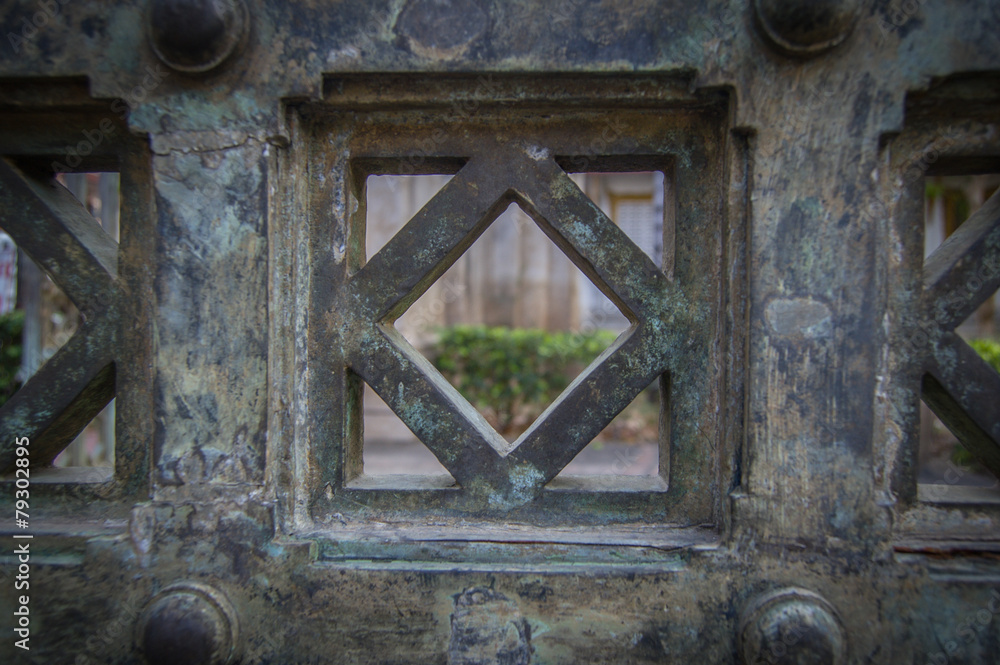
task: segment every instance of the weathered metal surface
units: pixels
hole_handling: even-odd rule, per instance
[[[153,167],[157,174],[157,234],[162,252],[155,276],[157,296],[156,417],[158,428],[153,447],[161,483],[168,485],[263,483],[266,430],[267,286],[266,183],[268,147],[248,138],[242,145],[205,137],[201,143],[179,148],[153,142]],[[238,323],[233,320],[235,306],[239,309]]]
[[[848,640],[835,609],[819,595],[805,590],[792,588],[773,591],[754,599],[744,611],[740,634],[740,653],[745,663],[769,662],[784,665],[815,663],[839,665],[847,662]]]
[[[149,179],[144,163],[143,142],[133,142],[122,122],[95,111],[95,105],[81,89],[57,84],[58,97],[77,107],[74,112],[52,109],[41,115],[16,111],[6,116],[1,138],[8,161],[3,164],[3,225],[76,304],[85,318],[79,330],[6,405],[0,423],[4,439],[0,455],[5,470],[14,467],[14,442],[19,437],[34,437],[32,460],[39,468],[52,460],[108,402],[116,391],[125,396],[118,403],[122,418],[117,427],[116,473],[68,471],[37,471],[37,483],[45,483],[57,504],[67,492],[79,498],[130,499],[148,497],[149,477],[150,349],[148,295],[145,260],[152,238],[147,228]],[[69,193],[51,178],[52,171],[120,168],[123,173],[122,219],[126,222],[120,245],[111,240]],[[5,99],[16,110],[21,102],[47,95],[38,88],[26,85]],[[127,505],[119,505],[114,512],[128,511]]]
[[[226,597],[218,591],[201,583],[180,582],[169,586],[152,599],[137,624],[137,641],[146,661],[152,665],[180,662],[207,665],[226,665],[234,660],[240,646],[238,616]]]
[[[216,67],[232,54],[246,37],[249,20],[245,4],[240,0],[157,0],[149,4],[148,19],[151,45],[159,58],[166,64],[179,71],[193,73],[205,72]]]
[[[531,648],[530,644],[531,630],[529,623],[521,614],[517,605],[502,594],[488,588],[471,588],[455,596],[455,610],[451,616],[451,637],[448,650],[448,665],[473,665],[496,662],[514,665],[527,665],[531,660]]]
[[[793,56],[808,57],[824,52],[842,43],[850,34],[861,13],[863,3],[859,0],[822,0],[811,2],[807,0],[753,0],[755,20],[762,34],[779,50]]]
[[[994,195],[924,262],[924,297],[925,319],[933,322],[937,328],[929,338],[932,348],[927,364],[928,373],[923,382],[923,395],[926,402],[959,438],[962,443],[995,475],[1000,475],[1000,376],[975,353],[953,330],[1000,288],[1000,196]]]
[[[309,350],[304,362],[312,369],[308,392],[344,409],[298,434],[293,444],[310,483],[294,489],[309,513],[295,511],[299,530],[307,532],[340,516],[355,516],[358,506],[378,507],[395,527],[419,528],[420,520],[505,519],[539,524],[632,523],[639,529],[660,518],[678,527],[712,524],[724,510],[720,498],[731,464],[717,414],[719,395],[729,392],[711,356],[714,349],[729,348],[721,336],[719,300],[729,287],[722,279],[721,187],[725,94],[684,92],[676,79],[664,80],[658,89],[647,79],[638,91],[617,91],[647,110],[618,114],[611,123],[599,112],[576,111],[557,120],[546,115],[548,89],[526,79],[496,80],[492,88],[499,99],[516,99],[517,111],[483,98],[474,118],[440,109],[437,95],[420,101],[402,84],[409,111],[393,112],[370,107],[368,91],[378,89],[384,100],[401,81],[391,76],[379,79],[351,77],[329,84],[331,106],[355,110],[347,123],[316,105],[301,110],[312,126],[292,143],[313,149],[312,173],[335,173],[315,189],[298,233],[314,237],[310,273],[300,283],[314,283]],[[635,324],[515,443],[505,442],[392,327],[392,322],[431,285],[512,201],[517,204]],[[673,221],[673,276],[668,279],[572,182],[566,172],[660,170],[689,195]],[[660,375],[671,377],[659,476],[648,479],[606,479],[601,486],[581,480],[549,484],[561,470],[640,391]],[[362,474],[358,397],[364,379],[437,456],[457,482],[448,492],[427,478],[380,480]],[[439,169],[457,175],[366,264],[358,248],[363,246],[365,179],[370,173],[404,173]],[[464,93],[467,77],[441,79],[436,89]],[[325,141],[345,146],[343,151],[316,150]],[[582,94],[579,80],[565,92]],[[613,103],[591,93],[596,104]],[[363,110],[352,107],[360,96]]]
[[[956,375],[949,327],[928,318],[921,226],[922,174],[999,169],[997,74],[1000,64],[997,3],[811,3],[813,19],[831,7],[847,8],[833,21],[803,20],[798,2],[502,2],[248,3],[246,40],[212,70],[195,76],[165,68],[150,43],[148,4],[7,0],[0,11],[0,152],[25,173],[57,161],[73,170],[122,169],[122,233],[112,305],[97,341],[113,361],[119,415],[115,478],[98,484],[32,469],[31,652],[0,642],[3,662],[134,663],[141,658],[134,635],[146,604],[171,583],[194,579],[226,594],[238,616],[244,663],[460,663],[472,641],[539,663],[740,662],[740,616],[760,595],[790,586],[820,594],[842,623],[849,663],[992,663],[1000,646],[997,550],[1000,508],[995,496],[916,487],[916,415],[928,359],[958,421],[975,423],[984,459],[995,446],[995,374]],[[481,169],[470,182],[508,188],[553,229],[573,226],[549,198],[563,180],[558,157],[608,153],[616,117],[632,116],[617,141],[668,127],[660,147],[680,164],[709,128],[710,158],[692,160],[691,177],[677,188],[679,223],[673,283],[650,302],[618,286],[621,280],[576,241],[564,241],[642,325],[673,316],[712,332],[679,355],[684,326],[653,336],[636,376],[671,368],[671,393],[705,398],[674,423],[670,473],[695,469],[675,504],[668,492],[536,491],[520,509],[486,511],[445,504],[454,491],[353,490],[343,483],[360,469],[349,410],[361,381],[343,370],[347,357],[376,385],[384,374],[363,347],[330,343],[345,321],[346,293],[371,294],[366,332],[398,365],[413,361],[382,333],[407,303],[467,236],[448,225],[438,254],[416,255],[434,219],[417,220],[415,243],[384,254],[380,285],[359,292],[363,246],[347,218],[352,173],[419,156],[423,169]],[[500,174],[473,162],[463,131],[479,118],[484,138],[541,136],[555,159]],[[434,443],[466,484],[489,475],[490,492],[509,500],[512,474],[501,463],[475,475],[452,440]],[[831,48],[788,58],[758,23],[772,10],[784,41]],[[3,549],[2,607],[16,607],[15,558]],[[34,208],[45,225],[45,205],[9,189],[3,178],[4,212]],[[455,601],[476,588],[503,609],[488,618]],[[701,357],[704,383],[677,385],[674,363]],[[524,457],[546,478],[583,436],[557,454]],[[949,324],[995,283],[991,275],[947,313]],[[467,223],[481,224],[495,200],[485,194]],[[58,260],[51,270],[73,280],[81,263]],[[699,311],[668,306],[673,288]],[[447,215],[475,205],[446,195]],[[468,463],[497,458],[488,442]],[[574,219],[596,216],[577,198]],[[5,409],[0,430],[19,429]],[[984,235],[982,260],[997,252]],[[611,134],[593,130],[606,117]],[[585,429],[606,418],[580,418]],[[468,430],[453,416],[439,422]]]
[[[961,434],[966,444],[988,465],[995,466],[996,439],[990,440],[981,428],[995,418],[996,397],[988,394],[997,376],[976,357],[969,357],[952,331],[965,310],[984,296],[996,278],[995,240],[995,201],[991,201],[960,234],[925,260],[922,233],[910,220],[923,211],[918,199],[925,175],[996,170],[999,144],[989,127],[998,120],[994,104],[996,84],[992,76],[973,86],[966,77],[957,77],[925,92],[912,94],[906,104],[907,124],[893,143],[891,169],[897,174],[895,188],[902,194],[883,193],[872,211],[889,219],[888,240],[898,248],[887,263],[889,315],[894,324],[889,331],[885,381],[886,405],[881,411],[887,434],[884,440],[888,473],[881,476],[898,502],[897,517],[900,527],[921,551],[963,549],[958,540],[970,537],[983,540],[995,522],[989,498],[949,486],[918,489],[915,479],[918,408],[921,395]],[[954,106],[964,109],[956,115]]]
[[[0,436],[4,442],[0,448],[0,468],[7,473],[14,468],[14,441],[26,432],[37,433],[37,445],[32,451],[35,464],[46,465],[73,440],[87,423],[110,401],[114,393],[114,369],[112,365],[115,327],[114,285],[117,275],[117,244],[103,232],[98,224],[68,190],[48,176],[41,179],[25,174],[10,164],[0,162],[0,224],[16,241],[61,286],[87,319],[79,332],[44,366],[36,377],[6,405]]]

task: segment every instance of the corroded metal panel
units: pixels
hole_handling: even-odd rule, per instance
[[[87,320],[75,339],[0,414],[0,463],[30,471],[29,525],[15,523],[17,477],[3,480],[1,657],[6,662],[153,663],[175,656],[208,662],[279,663],[656,662],[992,663],[998,648],[1000,504],[994,493],[917,485],[915,457],[921,395],[996,473],[998,380],[951,331],[999,283],[996,197],[938,253],[923,261],[922,176],[1000,171],[997,3],[759,0],[672,2],[421,0],[364,3],[5,0],[0,8],[0,223],[74,300]],[[392,321],[487,224],[498,201],[517,201],[631,319],[636,329],[603,359],[629,365],[619,373],[597,365],[516,450],[506,451],[391,332]],[[627,396],[666,369],[677,403],[665,491],[549,490],[545,484]],[[656,272],[570,184],[564,158],[583,155],[610,171],[653,162],[677,175],[678,223],[672,276]],[[357,401],[362,378],[377,389],[446,462],[462,490],[367,486],[358,457]],[[457,174],[451,185],[368,265],[363,265],[362,180],[417,160],[425,172]],[[122,242],[110,245],[50,178],[58,170],[119,170],[122,177]],[[116,467],[110,476],[44,466],[112,394],[118,398]],[[30,608],[24,651],[10,636],[23,606]],[[31,535],[26,574],[20,568],[14,535]],[[30,438],[29,467],[17,466],[23,437]],[[400,383],[421,397],[394,401]],[[643,149],[621,162],[623,143]]]
[[[674,80],[661,82],[662,97],[649,93],[637,101],[648,109],[632,112],[622,101],[593,98],[609,111],[574,111],[556,116],[545,112],[545,91],[527,80],[495,81],[495,92],[514,101],[501,106],[481,102],[474,120],[439,108],[434,97],[405,112],[356,111],[353,101],[378,85],[384,105],[399,93],[416,105],[412,90],[395,76],[382,81],[351,79],[336,83],[330,105],[350,108],[350,115],[325,117],[323,107],[302,108],[310,126],[294,144],[310,146],[308,172],[330,174],[314,190],[299,234],[313,238],[309,280],[314,291],[308,326],[295,336],[308,336],[312,345],[305,350],[311,380],[296,397],[310,426],[292,444],[312,483],[296,489],[311,509],[298,528],[330,523],[333,515],[352,515],[361,504],[381,510],[379,520],[462,519],[473,517],[571,525],[632,522],[641,525],[708,526],[720,518],[722,488],[731,484],[719,451],[726,448],[718,412],[719,396],[727,392],[717,360],[730,349],[722,337],[720,303],[731,285],[723,283],[721,174],[723,170],[725,95],[686,95]],[[632,321],[632,327],[517,441],[506,443],[391,325],[511,202],[517,203]],[[660,474],[644,484],[627,479],[607,480],[605,492],[580,481],[560,492],[553,478],[637,393],[662,374],[670,392]],[[571,181],[566,171],[643,171],[668,170],[683,202],[675,222],[674,271],[668,278]],[[362,380],[370,385],[435,454],[456,480],[454,491],[433,490],[433,479],[393,479],[394,485],[363,475],[358,425]],[[368,262],[364,262],[365,179],[371,173],[408,173],[414,171],[454,172],[454,178]],[[468,78],[438,80],[438,87],[462,93]]]

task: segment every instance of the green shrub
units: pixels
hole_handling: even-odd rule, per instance
[[[609,331],[596,331],[588,333],[552,332],[535,329],[517,329],[471,325],[458,325],[441,330],[429,354],[434,366],[503,434],[509,434],[531,422],[565,389],[573,378],[616,339],[616,335]]]
[[[17,380],[17,374],[21,364],[22,349],[21,342],[24,319],[24,310],[16,310],[0,316],[0,405],[4,404],[19,388],[20,384]]]
[[[989,364],[997,371],[1000,372],[1000,342],[987,339],[975,339],[969,343],[975,351]]]
[[[1000,372],[1000,344],[996,341],[988,339],[974,339],[969,342],[971,347],[990,365],[997,371]],[[953,450],[951,457],[952,461],[959,466],[968,467],[978,470],[983,470],[976,458],[963,447],[960,445],[956,445]]]

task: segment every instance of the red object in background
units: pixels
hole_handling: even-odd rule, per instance
[[[5,233],[0,230],[0,315],[8,313],[15,309],[17,296],[17,262],[18,252],[15,242]]]

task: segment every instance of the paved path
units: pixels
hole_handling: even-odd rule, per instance
[[[427,474],[446,473],[445,469],[431,453],[369,388],[365,395],[365,433],[364,466],[366,474],[377,475],[406,473],[411,474]],[[600,443],[594,442],[586,448],[564,469],[563,473],[579,475],[634,475],[639,476],[656,474],[658,465],[658,452],[655,443],[628,444],[611,442]]]

